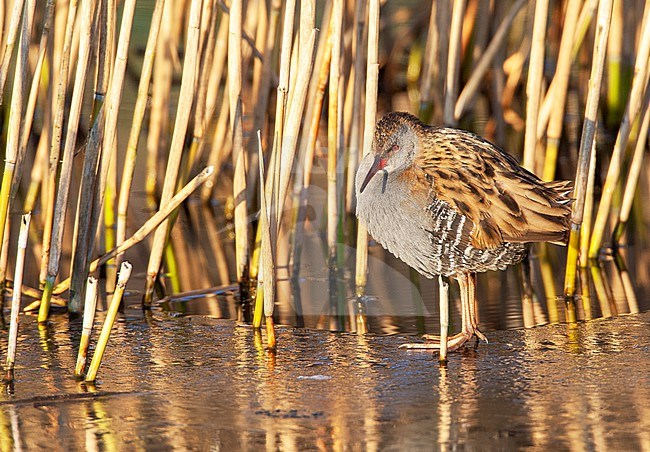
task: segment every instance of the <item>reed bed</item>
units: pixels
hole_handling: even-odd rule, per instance
[[[80,314],[89,276],[100,277],[99,269],[114,257],[118,264],[135,253],[128,250],[155,230],[154,238],[137,249],[146,270],[142,303],[146,308],[169,291],[185,291],[212,284],[239,283],[240,320],[267,327],[267,345],[274,350],[278,306],[299,306],[300,300],[282,292],[282,278],[297,279],[303,265],[306,234],[316,228],[322,235],[322,257],[333,280],[325,314],[341,318],[335,328],[355,328],[346,316],[349,300],[363,312],[369,272],[367,229],[355,219],[354,180],[359,160],[371,151],[375,121],[386,110],[408,110],[435,125],[458,125],[483,135],[522,159],[523,164],[544,179],[576,179],[569,251],[540,246],[531,262],[532,286],[525,282],[529,324],[557,321],[565,308],[570,320],[592,317],[588,278],[596,277],[599,312],[611,315],[612,295],[603,282],[614,275],[607,256],[613,253],[630,311],[638,310],[636,292],[650,282],[636,282],[623,246],[643,227],[645,205],[637,202],[647,154],[650,5],[636,0],[629,1],[644,10],[641,18],[618,14],[611,0],[550,2],[455,0],[410,8],[407,3],[351,0],[301,1],[158,0],[150,11],[138,15],[135,0],[125,1],[119,16],[113,3],[71,0],[66,16],[54,16],[54,2],[14,1],[4,32],[0,77],[0,105],[8,119],[2,132],[6,151],[0,198],[0,277],[17,264],[10,261],[12,211],[36,211],[32,254],[41,274],[25,276],[39,308],[38,322],[47,322],[53,297],[67,294],[69,312]],[[177,222],[187,230],[209,231],[199,248],[173,232]],[[324,192],[325,205],[311,221],[313,186]],[[146,192],[150,219],[144,218],[134,193]],[[202,210],[183,208],[181,203],[201,186],[194,201]],[[217,262],[219,270],[200,272],[197,267]],[[140,43],[128,39],[140,27]],[[557,293],[563,293],[568,305],[558,303]],[[134,108],[118,108],[135,98]]]

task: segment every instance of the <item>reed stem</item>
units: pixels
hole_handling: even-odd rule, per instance
[[[364,115],[363,156],[368,155],[371,151],[377,113],[377,101],[379,68],[378,55],[380,5],[379,0],[370,0],[369,5],[368,32],[368,48],[366,74],[365,109]],[[356,268],[355,275],[356,294],[358,298],[364,295],[367,279],[368,262],[367,258],[368,248],[368,238],[367,225],[359,219],[357,231]]]
[[[97,298],[97,279],[93,277],[89,277],[87,280],[87,285],[85,293],[85,298],[82,333],[78,353],[74,374],[76,378],[81,378],[85,371],[89,344],[95,317]]]
[[[100,365],[108,343],[113,325],[117,316],[118,310],[121,303],[126,285],[131,275],[132,266],[127,260],[121,264],[115,292],[113,295],[93,356],[85,380],[87,382],[95,382]]]
[[[583,219],[589,169],[595,136],[598,106],[602,79],[607,40],[611,16],[612,0],[600,0],[598,12],[598,24],[594,47],[589,89],[581,138],[574,194],[575,201],[572,206],[570,233],[564,287],[564,293],[567,304],[568,321],[575,322],[575,306],[574,301],[580,230]]]
[[[19,322],[19,316],[21,299],[24,264],[30,224],[31,218],[31,212],[22,216],[20,234],[19,232],[18,249],[15,267],[14,288],[12,298],[10,326],[7,349],[7,357],[5,366],[6,376],[6,380],[13,381],[13,375],[16,351]],[[28,0],[29,3],[34,0]]]

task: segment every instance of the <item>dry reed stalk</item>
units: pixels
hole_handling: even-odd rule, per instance
[[[571,226],[568,247],[564,292],[567,304],[567,320],[575,323],[575,309],[574,302],[576,271],[579,247],[580,229],[583,219],[589,168],[591,157],[591,151],[595,137],[598,106],[610,20],[611,14],[612,0],[602,0],[599,5],[597,24],[597,33],[595,39],[589,88],[580,144],[579,158],[574,191],[575,201],[572,206]]]
[[[98,208],[92,205],[95,199],[97,168],[100,157],[102,140],[105,126],[105,109],[101,108],[95,118],[87,143],[82,172],[77,208],[77,216],[75,224],[74,245],[74,252],[70,272],[72,280],[70,298],[68,305],[68,311],[78,313],[81,308],[81,300],[83,296],[83,290],[81,286],[87,277],[86,265],[95,235],[95,231],[92,227],[93,208]],[[105,148],[104,152],[109,152]]]
[[[438,70],[437,63],[437,56],[439,52],[439,36],[437,24],[438,18],[438,2],[431,2],[431,9],[427,34],[427,38],[424,50],[421,73],[419,91],[420,98],[419,115],[422,120],[427,123],[430,122],[434,96],[433,92],[435,90],[433,86],[434,72]]]
[[[24,8],[24,0],[16,0],[14,3],[12,12],[8,28],[8,33],[4,51],[2,57],[2,61],[0,65],[0,105],[2,105],[4,100],[4,91],[10,64],[16,39],[20,28],[20,23]]]
[[[206,109],[205,118],[211,118],[216,110],[218,96],[224,75],[224,67],[225,69],[228,41],[229,21],[225,19],[223,14],[221,14],[217,33],[213,51],[214,55],[212,59],[212,66],[210,72],[210,78],[206,95]]]
[[[312,76],[314,60],[314,51],[316,43],[317,29],[313,27],[313,17],[306,26],[311,27],[309,36],[305,42],[301,42],[300,52],[296,62],[296,82],[292,89],[292,94],[288,108],[285,113],[286,119],[284,123],[281,146],[277,149],[281,150],[280,157],[282,164],[276,167],[279,171],[278,190],[276,194],[277,205],[275,206],[277,230],[281,220],[281,214],[284,210],[284,205],[289,188],[291,174],[293,170],[299,133],[304,114],[309,85]]]
[[[173,66],[171,28],[173,20],[172,2],[166,1],[163,7],[162,19],[155,52],[149,126],[149,132],[147,136],[147,158],[145,182],[145,191],[152,201],[156,196],[158,181],[157,177],[161,150],[167,147],[168,140],[166,132],[170,115],[169,108]]]
[[[85,371],[89,344],[96,311],[97,295],[97,279],[93,277],[89,277],[87,280],[87,284],[85,292],[85,301],[83,315],[83,326],[74,374],[76,378],[81,378]]]
[[[261,58],[254,60],[253,65],[252,93],[251,98],[255,106],[253,114],[253,131],[266,129],[264,128],[270,90],[272,65],[270,61],[273,54],[278,14],[275,14],[270,24],[266,1],[258,1],[257,6],[257,14],[258,22],[256,30],[255,45],[261,52]],[[250,159],[249,166],[254,169],[258,164],[258,153],[255,148],[256,141],[249,138],[247,150]],[[247,185],[248,191],[247,195],[249,199],[254,199],[257,171],[248,171]],[[250,267],[251,279],[256,278],[252,274],[255,270],[255,258],[252,258]],[[257,243],[254,247],[253,255],[257,252]]]
[[[246,189],[246,169],[245,152],[243,146],[243,118],[241,92],[242,88],[242,26],[243,0],[233,0],[230,7],[228,47],[228,85],[230,112],[230,125],[232,136],[232,154],[234,169],[233,196],[235,205],[235,229],[236,273],[240,288],[242,302],[248,296],[248,274],[249,246]]]
[[[172,197],[176,187],[184,146],[184,142],[187,131],[195,90],[195,76],[197,68],[198,47],[201,4],[200,0],[192,0],[190,9],[182,77],[177,110],[170,149],[161,198],[160,205],[166,205]],[[163,252],[168,236],[169,222],[165,219],[155,233],[148,265],[145,289],[143,296],[143,305],[149,306],[153,299],[153,290],[161,265]]]
[[[12,191],[16,193],[20,179],[20,175],[14,176],[17,165],[21,170],[25,150],[22,146],[21,125],[23,128],[23,101],[27,85],[28,69],[29,45],[36,2],[31,0],[24,3],[24,18],[20,32],[18,55],[15,66],[15,72],[9,117],[5,155],[5,162],[0,193],[0,245],[4,248],[9,245],[4,243],[5,232],[9,227],[8,219],[12,216],[8,215]],[[6,264],[0,268],[0,296],[2,293],[6,271]]]
[[[126,285],[131,275],[132,270],[132,266],[127,260],[121,264],[115,292],[113,295],[100,335],[97,342],[85,381],[93,383],[96,379],[97,373],[101,364],[105,350],[109,340],[112,328],[116,318],[119,307],[121,303]]]
[[[295,156],[299,131],[302,120],[309,82],[313,67],[314,46],[315,46],[317,30],[313,29],[309,40],[301,51],[299,59],[298,76],[287,114],[283,138],[278,154],[281,155],[275,167],[271,164],[272,173],[270,186],[266,188],[268,196],[268,189],[272,187],[271,199],[276,198],[270,204],[271,226],[271,238],[274,244],[277,239],[285,200],[289,187],[291,173]],[[264,312],[267,322],[267,334],[270,334],[269,323],[272,319],[274,305],[272,301],[264,299]],[[276,259],[275,253],[272,258]],[[259,304],[258,299],[255,304]]]
[[[339,155],[341,151],[339,144],[339,137],[341,124],[339,111],[340,89],[342,77],[341,70],[341,59],[343,12],[343,0],[334,0],[332,12],[332,52],[329,79],[328,114],[328,130],[327,141],[328,145],[327,160],[327,228],[328,262],[331,269],[337,262],[337,230],[341,213],[339,209],[338,176],[337,172]]]
[[[318,74],[313,74],[317,78],[310,83],[314,87],[313,96],[310,96],[307,119],[304,124],[305,129],[302,136],[301,151],[302,168],[299,166],[296,175],[296,183],[300,184],[298,201],[296,205],[298,210],[295,227],[293,231],[293,241],[291,249],[293,257],[293,275],[297,276],[300,270],[301,254],[306,216],[307,200],[308,189],[311,181],[311,175],[322,110],[325,91],[329,78],[332,45],[331,34],[331,22],[328,18],[327,32],[321,36],[321,41],[319,45],[319,55],[316,59],[316,63],[319,68]]]
[[[580,230],[579,249],[579,258],[578,263],[580,270],[580,280],[582,304],[585,320],[591,319],[591,301],[589,283],[589,273],[588,269],[589,265],[588,252],[589,242],[591,235],[591,229],[593,217],[594,203],[594,189],[596,169],[596,139],[592,144],[587,180],[585,203],[583,214],[583,221]]]
[[[536,172],[535,164],[536,160],[537,138],[536,134],[540,100],[542,88],[547,19],[549,0],[539,0],[535,2],[535,8],[533,29],[528,76],[526,86],[526,110],[525,125],[524,146],[522,166],[532,172]]]
[[[548,104],[553,106],[550,112],[546,139],[547,143],[544,168],[542,174],[542,179],[549,181],[554,180],[557,163],[557,156],[563,127],[567,90],[570,76],[571,62],[571,53],[580,6],[580,0],[569,0],[567,5],[557,64],[554,78],[551,84],[554,88],[549,90],[548,96],[551,100]]]
[[[68,75],[70,63],[70,51],[74,25],[78,4],[78,0],[71,0],[69,4],[63,47],[60,53],[60,58],[56,59],[57,53],[55,44],[55,61],[59,63],[59,72],[56,78],[58,82],[54,104],[54,117],[51,129],[51,141],[49,157],[49,166],[43,196],[46,200],[45,217],[42,244],[42,256],[39,283],[42,287],[45,283],[50,257],[50,249],[51,245],[54,210],[56,195],[57,176],[61,146],[66,99],[66,91],[68,83]]]
[[[80,205],[80,211],[92,214],[86,216],[89,220],[80,234],[76,243],[73,265],[74,272],[71,271],[70,301],[67,308],[72,312],[78,312],[81,308],[81,301],[83,297],[83,291],[88,272],[88,263],[90,259],[105,197],[109,193],[115,193],[114,185],[108,183],[109,178],[107,174],[111,166],[111,160],[116,161],[117,157],[111,158],[116,150],[117,121],[123,90],[131,32],[136,4],[136,0],[126,0],[123,9],[121,26],[113,70],[105,105],[105,134],[99,137],[103,142],[98,184],[88,187],[89,197],[84,205]],[[111,41],[112,36],[110,18],[107,18],[108,26],[107,40]],[[104,209],[111,218],[113,202]],[[94,174],[97,162],[93,161],[92,168]],[[106,50],[106,55],[110,58],[110,46]],[[109,249],[113,248],[112,244],[107,242]],[[106,69],[110,69],[110,64],[106,64]],[[107,233],[112,229],[106,228]],[[85,181],[85,178],[82,182],[82,188]],[[109,184],[111,188],[107,190]]]
[[[130,194],[137,158],[137,150],[147,105],[154,58],[160,27],[165,0],[157,0],[153,9],[150,28],[145,51],[139,83],[138,90],[124,163],[118,200],[118,215],[116,239],[116,246],[120,246],[126,238],[126,224]],[[121,254],[116,257],[116,266],[119,267],[122,259]]]
[[[349,137],[346,186],[344,203],[347,214],[353,215],[356,210],[355,183],[356,171],[360,160],[359,156],[362,145],[362,127],[360,111],[365,80],[365,75],[363,70],[365,59],[360,51],[368,46],[365,41],[366,13],[365,2],[361,0],[356,0],[353,19],[353,39],[351,45],[352,65],[349,85],[352,92],[350,96],[346,95],[346,104],[350,105],[350,116]]]
[[[565,58],[569,59],[570,63],[574,62],[578,56],[578,52],[584,40],[584,38],[594,16],[597,5],[597,0],[587,0],[583,5],[577,18],[573,17],[573,21],[568,22],[569,16],[565,15],[564,27],[560,47],[560,54],[563,52],[562,48],[565,40],[569,42],[569,35],[564,35],[570,28],[574,30],[570,47],[570,57],[558,55],[558,66],[556,67],[555,76],[549,85],[545,96],[541,104],[538,117],[537,132],[537,137],[540,141],[547,130],[551,113],[555,111],[554,107],[555,95],[555,89],[561,73],[564,71],[559,65],[565,63]],[[570,4],[568,4],[566,13],[568,14]]]
[[[275,303],[276,278],[275,267],[275,255],[277,243],[273,240],[273,234],[272,230],[276,226],[271,224],[271,210],[272,206],[268,203],[267,195],[273,193],[267,193],[264,172],[264,163],[261,138],[261,134],[259,130],[257,131],[259,159],[260,201],[261,210],[260,215],[261,247],[260,271],[258,279],[258,292],[262,289],[263,293],[266,322],[267,326],[267,342],[270,350],[274,350],[276,346],[275,332],[273,326],[272,309],[270,315],[266,315],[266,305]]]
[[[118,254],[124,252],[141,241],[151,232],[156,228],[195,190],[208,179],[215,169],[211,166],[204,169],[172,197],[168,203],[167,203],[138,229],[129,239],[125,240],[122,244],[90,263],[89,272],[93,272],[100,266],[104,264]],[[53,294],[60,294],[69,288],[70,280],[69,278],[60,282],[53,290]]]
[[[64,151],[53,221],[51,245],[44,292],[38,318],[39,323],[45,322],[49,314],[49,300],[54,282],[59,271],[60,258],[62,253],[63,232],[64,232],[70,186],[72,177],[72,166],[80,118],[87,72],[90,61],[90,57],[93,16],[96,4],[94,0],[89,0],[82,5],[79,56],[75,78],[75,82],[68,119]]]
[[[526,4],[526,0],[517,0],[510,8],[506,16],[502,21],[485,51],[476,65],[472,70],[472,74],[459,95],[454,108],[454,115],[455,121],[459,120],[470,104],[475,97],[481,82],[494,60],[498,53],[503,47],[506,41],[507,34],[519,13]]]
[[[618,185],[624,152],[626,150],[632,128],[638,116],[643,99],[643,93],[647,86],[650,75],[649,61],[650,49],[650,3],[646,3],[644,11],[638,51],[634,71],[634,75],[629,100],[626,106],[623,118],[612,153],[608,170],[593,228],[589,251],[589,257],[593,259],[597,258],[609,217],[615,190]]]
[[[363,144],[363,156],[370,154],[377,113],[377,101],[379,68],[378,55],[380,6],[379,0],[371,0],[369,4],[368,29],[368,40],[365,101]],[[356,292],[357,297],[364,296],[367,277],[368,233],[366,224],[359,219],[357,231],[356,270],[355,276]]]
[[[15,359],[19,321],[19,317],[22,289],[23,271],[31,217],[31,212],[22,216],[20,234],[19,232],[18,249],[15,267],[14,286],[12,300],[10,326],[7,349],[7,357],[5,366],[6,376],[6,380],[12,381]],[[35,4],[35,0],[28,0],[27,4],[31,3]]]
[[[648,129],[650,121],[650,89],[646,87],[645,98],[643,102],[641,124],[636,144],[626,180],[625,187],[623,193],[623,199],[618,217],[617,225],[614,228],[613,243],[620,245],[626,230],[630,215],[642,168],[642,164],[646,148],[646,142],[648,135]]]
[[[443,115],[444,125],[451,126],[457,125],[454,116],[454,108],[458,94],[459,80],[462,48],[461,44],[463,21],[466,5],[466,0],[454,0],[452,14],[449,45],[448,53],[447,68],[445,83],[444,111]]]
[[[226,160],[232,148],[232,139],[228,136],[229,114],[229,99],[224,92],[216,126],[213,135],[211,150],[208,159],[208,165],[213,166],[215,169],[210,181],[204,185],[201,191],[201,201],[205,204],[209,201],[219,173],[222,165]]]
[[[605,101],[607,105],[605,119],[607,126],[616,126],[622,116],[625,105],[625,90],[623,86],[623,57],[624,21],[623,14],[624,0],[614,0],[613,5],[610,32],[607,47],[607,82],[606,97]]]

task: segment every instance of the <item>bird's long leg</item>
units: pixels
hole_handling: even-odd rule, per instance
[[[470,274],[467,279],[468,285],[468,296],[469,318],[471,326],[473,333],[480,339],[487,343],[488,341],[485,335],[478,329],[477,314],[478,306],[477,308],[476,291],[476,274]]]

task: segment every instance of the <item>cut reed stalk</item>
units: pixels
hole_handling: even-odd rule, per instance
[[[93,277],[89,277],[87,280],[87,284],[85,292],[85,298],[82,333],[78,353],[74,374],[78,378],[83,377],[86,368],[87,354],[95,316],[97,299],[97,279]]]
[[[134,111],[122,174],[118,203],[116,246],[120,246],[126,238],[126,224],[130,193],[136,165],[138,145],[145,113],[147,105],[154,58],[165,0],[157,0],[153,10],[150,28],[145,51]],[[123,255],[117,255],[115,264],[119,267]]]
[[[619,178],[624,154],[630,137],[630,133],[640,111],[643,99],[643,93],[647,86],[650,73],[648,65],[650,52],[650,3],[646,3],[644,13],[637,57],[629,100],[626,106],[622,121],[612,153],[608,170],[593,228],[589,251],[589,257],[593,259],[597,258],[610,214],[614,193],[619,184]]]
[[[370,154],[374,133],[377,111],[377,100],[379,67],[378,56],[380,7],[379,0],[370,0],[369,5],[368,28],[368,40],[365,101],[363,144],[363,156]],[[367,279],[367,268],[368,238],[367,225],[359,219],[357,231],[356,270],[355,275],[356,294],[358,298],[364,295]]]
[[[445,126],[455,126],[457,123],[454,116],[454,108],[458,94],[461,59],[462,47],[462,37],[463,19],[465,14],[466,4],[466,0],[454,0],[453,5],[449,45],[447,60],[447,69],[445,83],[444,112],[443,117]]]
[[[10,326],[7,349],[7,357],[5,366],[6,376],[6,380],[13,381],[13,375],[16,351],[17,339],[19,324],[19,317],[22,289],[23,271],[31,217],[31,212],[22,216],[20,234],[19,232],[18,249],[15,267],[14,288],[12,298]],[[27,4],[34,3],[34,0],[28,0]]]
[[[94,352],[85,381],[93,383],[96,379],[111,332],[111,330],[115,321],[119,307],[121,303],[126,285],[131,275],[132,266],[127,260],[121,264],[115,292],[113,296]]]
[[[594,42],[594,48],[588,95],[581,137],[577,171],[574,192],[575,201],[572,206],[571,222],[564,287],[565,300],[567,304],[567,321],[575,322],[575,308],[574,301],[580,231],[583,218],[589,169],[593,144],[595,137],[598,106],[606,50],[606,46],[610,23],[612,0],[603,0],[599,3],[597,32]]]
[[[87,72],[90,61],[91,40],[93,25],[93,16],[96,4],[95,0],[89,0],[82,4],[79,55],[70,112],[69,111],[64,151],[53,221],[49,260],[44,292],[38,318],[39,323],[45,322],[49,314],[49,298],[58,272],[62,250],[63,238],[70,186],[72,177],[72,167],[82,105]]]
[[[243,118],[241,94],[242,90],[242,22],[243,4],[242,0],[233,0],[230,6],[228,48],[228,85],[230,112],[230,122],[232,137],[232,154],[234,169],[233,196],[235,207],[235,238],[236,272],[240,288],[241,302],[248,298],[248,274],[249,246],[246,189],[246,166],[245,153],[243,145]]]
[[[542,85],[544,62],[546,31],[549,0],[539,0],[535,2],[535,9],[533,31],[530,58],[526,88],[526,113],[523,160],[523,167],[534,173],[536,169],[535,167],[537,143],[537,137],[536,133]]]
[[[198,47],[201,4],[200,0],[192,0],[190,9],[182,77],[177,110],[161,198],[160,205],[166,205],[170,200],[176,187],[184,146],[184,142],[187,131],[195,90],[195,76],[198,65]],[[149,306],[153,299],[154,286],[160,270],[164,248],[168,238],[169,228],[170,223],[165,219],[155,233],[148,265],[143,301],[143,306]]]

